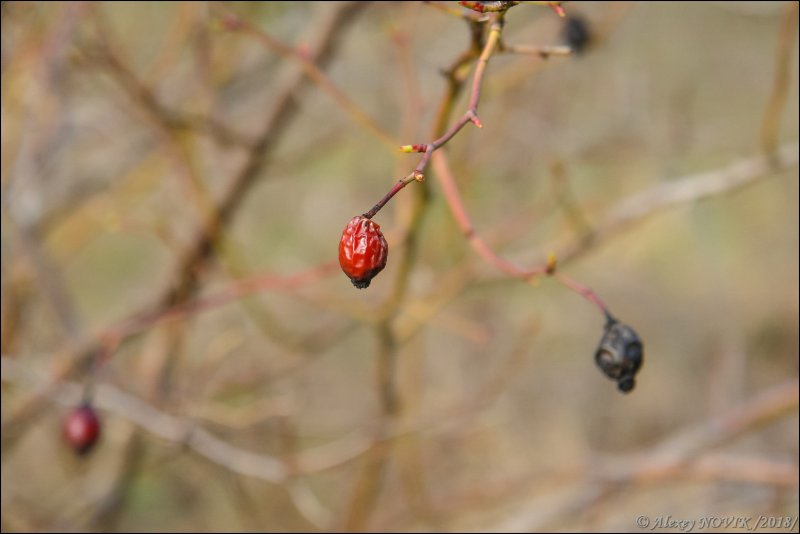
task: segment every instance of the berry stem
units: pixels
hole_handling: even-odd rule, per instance
[[[386,205],[393,196],[411,182],[416,181],[422,181],[423,175],[415,170],[412,173],[396,182],[390,191],[369,211],[363,214],[365,218],[370,219],[382,209],[382,207]]]
[[[603,300],[589,287],[560,272],[554,272],[552,275],[557,281],[566,287],[578,293],[589,301],[596,305],[605,316],[608,323],[616,322],[616,319],[612,316]]]

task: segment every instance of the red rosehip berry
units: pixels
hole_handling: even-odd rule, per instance
[[[369,286],[372,278],[378,274],[386,266],[388,254],[388,245],[382,233],[378,224],[360,214],[353,218],[344,229],[339,246],[339,259],[342,270],[349,277],[356,288],[363,289]]]
[[[100,433],[100,422],[92,406],[88,404],[84,404],[70,411],[65,420],[63,428],[63,434],[66,441],[75,451],[78,455],[83,455],[89,452],[98,440]]]

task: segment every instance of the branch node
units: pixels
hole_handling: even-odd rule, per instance
[[[563,18],[566,14],[561,1],[550,1],[552,2],[548,2],[549,7],[555,11],[559,16]]]
[[[404,153],[421,153],[426,152],[427,148],[427,144],[412,144],[408,145],[402,145],[399,150]]]
[[[555,273],[557,266],[557,258],[556,254],[552,250],[548,253],[545,272],[548,275],[552,275]]]
[[[480,128],[483,128],[483,124],[477,115],[477,114],[474,109],[470,109],[468,112],[468,117],[471,123],[472,122],[476,127]]]

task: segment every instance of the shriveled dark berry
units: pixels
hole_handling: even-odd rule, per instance
[[[635,377],[643,364],[643,345],[635,331],[630,327],[613,319],[609,318],[606,324],[604,333],[595,355],[595,361],[606,376],[617,382],[618,389],[623,393],[627,393],[633,390],[635,386]]]
[[[591,42],[592,36],[588,21],[580,15],[572,14],[564,19],[561,33],[562,41],[566,44],[577,54],[583,52]]]
[[[77,454],[82,455],[87,454],[93,447],[96,443],[100,435],[100,431],[101,427],[99,419],[93,407],[89,404],[84,404],[70,411],[64,422],[63,431],[64,437],[68,444],[74,449]]]
[[[353,218],[344,229],[339,246],[339,259],[342,270],[349,277],[356,288],[363,289],[369,287],[371,280],[386,266],[388,255],[388,245],[377,223],[360,215]]]

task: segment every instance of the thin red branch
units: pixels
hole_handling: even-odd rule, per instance
[[[595,305],[605,314],[607,318],[612,319],[609,311],[603,300],[590,288],[580,283],[560,272],[553,272],[552,275],[556,280],[566,287],[576,292]]]
[[[568,46],[562,45],[543,46],[529,45],[508,45],[501,42],[498,52],[525,55],[533,55],[546,59],[552,56],[570,56],[574,53],[573,49]]]
[[[466,124],[471,122],[481,129],[483,125],[476,114],[481,95],[481,89],[488,61],[497,49],[499,44],[504,22],[504,12],[491,14],[489,34],[478,61],[472,83],[472,89],[467,110],[455,123],[438,138],[428,143],[407,145],[401,146],[400,150],[404,152],[422,152],[423,154],[418,163],[411,173],[399,180],[387,194],[368,212],[363,215],[368,218],[372,217],[401,189],[413,181],[423,181],[424,173],[433,153],[453,138]]]
[[[499,256],[477,233],[467,212],[449,165],[449,161],[445,153],[439,152],[433,156],[433,165],[437,179],[439,182],[449,207],[460,228],[475,251],[486,261],[508,275],[527,281],[534,277],[547,274],[547,266],[541,266],[528,270],[522,268]]]
[[[338,269],[338,264],[334,262],[329,262],[304,271],[287,275],[261,274],[239,280],[213,294],[191,300],[174,306],[166,310],[159,310],[130,318],[109,330],[105,335],[106,338],[112,338],[118,341],[146,330],[163,322],[180,319],[219,307],[246,296],[268,290],[276,290],[285,291],[297,289],[333,273]]]
[[[460,228],[474,250],[486,261],[508,275],[527,282],[538,276],[545,275],[553,276],[559,283],[576,292],[598,307],[607,318],[611,318],[608,308],[599,296],[590,288],[561,273],[556,272],[555,258],[549,259],[547,263],[530,269],[521,268],[498,255],[477,233],[467,212],[450,168],[447,156],[444,152],[437,152],[433,157],[433,164],[435,172],[449,207]]]

